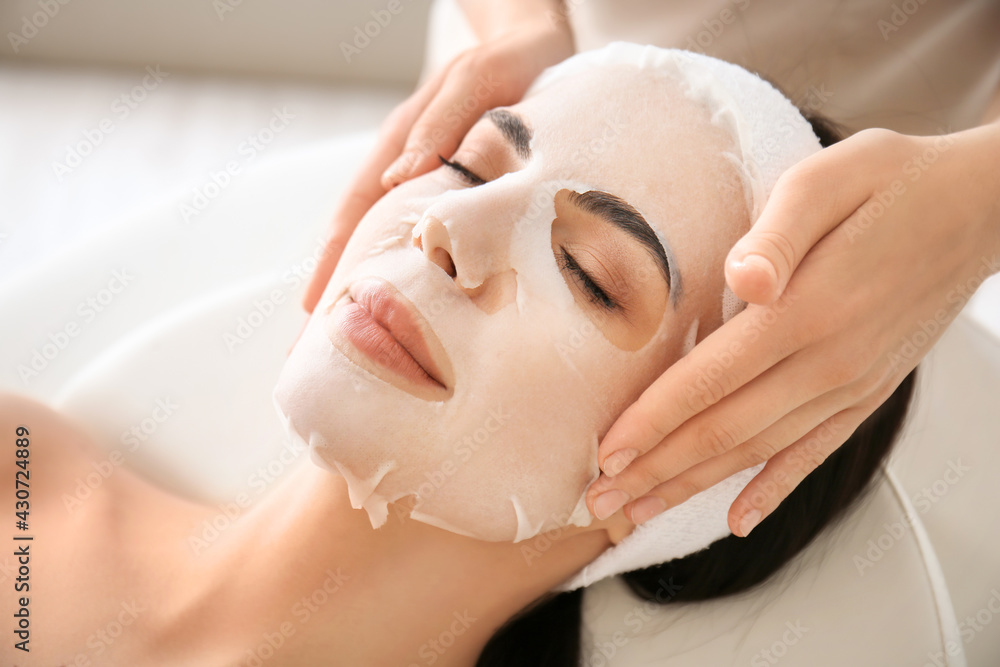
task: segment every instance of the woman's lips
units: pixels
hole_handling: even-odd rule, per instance
[[[365,278],[352,284],[345,298],[338,301],[330,311],[330,335],[335,345],[350,358],[376,376],[421,398],[432,400],[442,400],[451,394],[451,369],[443,348],[425,321],[411,304],[388,282],[375,278]]]

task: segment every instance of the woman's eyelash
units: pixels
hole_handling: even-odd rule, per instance
[[[596,304],[608,310],[616,310],[618,305],[597,283],[593,278],[583,270],[573,256],[568,253],[564,247],[560,246],[560,251],[557,256],[557,261],[561,269],[567,269],[577,277],[583,284],[591,301]]]
[[[443,164],[453,170],[469,184],[473,186],[481,185],[487,182],[485,179],[483,179],[472,172],[465,166],[455,161],[449,161],[439,154],[439,158]]]

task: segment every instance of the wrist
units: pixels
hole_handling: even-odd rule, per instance
[[[931,137],[927,139],[946,140],[954,153],[949,161],[955,170],[950,179],[954,209],[958,214],[955,220],[961,220],[962,227],[954,231],[974,241],[975,257],[969,260],[978,265],[985,259],[990,266],[1000,259],[1000,123],[994,122],[941,137]]]
[[[555,31],[570,31],[568,14],[563,0],[506,0],[502,2],[483,2],[483,0],[459,0],[459,4],[480,42],[490,41],[508,33],[528,27],[549,26]]]
[[[545,24],[557,29],[568,25],[568,17],[563,0],[530,0],[525,2],[506,2],[498,3],[498,7],[495,26],[497,32],[508,32],[523,26],[530,25],[536,26]]]
[[[982,176],[986,199],[986,211],[984,220],[987,237],[987,243],[986,247],[992,250],[994,258],[1000,259],[1000,119],[976,129],[981,162],[977,164]]]

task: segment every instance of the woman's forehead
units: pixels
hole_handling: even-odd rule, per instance
[[[544,162],[545,171],[561,171],[563,175],[601,183],[612,183],[642,196],[645,185],[669,182],[699,184],[705,188],[713,172],[718,173],[727,161],[725,154],[736,150],[735,141],[728,131],[712,123],[709,109],[687,96],[683,83],[665,73],[644,71],[628,65],[608,65],[556,80],[510,109],[522,116],[532,131],[532,154]]]
[[[532,161],[539,160],[547,177],[571,178],[621,197],[643,214],[649,224],[670,241],[679,255],[697,260],[713,256],[732,238],[729,229],[741,230],[747,223],[742,183],[732,161],[738,149],[729,131],[713,123],[708,109],[685,94],[685,84],[668,74],[641,70],[630,65],[608,65],[555,80],[513,107],[532,129]]]
[[[671,126],[692,129],[712,125],[709,110],[686,94],[687,84],[670,71],[642,70],[632,65],[616,64],[593,67],[587,71],[568,73],[556,79],[549,79],[544,88],[536,89],[514,107],[545,121],[563,121],[555,127],[580,139],[587,135],[594,139],[611,135],[615,138],[650,138],[655,126],[648,126],[649,121],[667,120]]]

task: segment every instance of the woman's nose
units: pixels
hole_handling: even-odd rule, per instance
[[[413,242],[415,246],[423,251],[430,261],[444,270],[452,278],[457,278],[457,272],[452,256],[451,241],[446,228],[441,222],[432,216],[426,216],[414,231]]]
[[[469,245],[479,251],[479,257],[464,257],[456,262],[456,252],[447,226],[437,218],[426,214],[413,230],[413,244],[434,264],[443,270],[454,280],[456,284],[478,307],[488,313],[493,313],[514,300],[516,293],[516,271],[498,259],[507,257],[506,248],[489,248],[482,244],[455,244]]]

